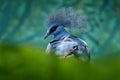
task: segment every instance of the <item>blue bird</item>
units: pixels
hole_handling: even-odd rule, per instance
[[[81,15],[76,12],[71,8],[64,8],[60,10],[59,10],[50,16],[48,22],[48,28],[46,33],[44,37],[45,40],[48,36],[52,35],[54,36],[53,40],[50,41],[47,47],[46,52],[49,53],[57,55],[55,56],[66,57],[64,58],[71,56],[73,56],[77,58],[81,58],[80,59],[89,61],[90,59],[90,55],[88,45],[85,41],[73,35],[66,30],[65,27],[72,28],[82,28],[80,27],[84,25],[83,21],[85,21],[85,16],[81,17]],[[69,26],[71,27],[68,27]]]

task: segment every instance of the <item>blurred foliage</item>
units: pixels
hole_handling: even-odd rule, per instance
[[[47,55],[43,54],[42,49],[43,48],[36,47],[32,47],[23,45],[19,45],[3,44],[5,45],[0,45],[0,80],[119,80],[120,78],[119,73],[120,75],[120,56],[113,55],[104,57],[100,57],[99,59],[93,60],[92,59],[91,63],[86,63],[79,60],[73,58],[63,59],[59,59],[54,56],[50,55]]]

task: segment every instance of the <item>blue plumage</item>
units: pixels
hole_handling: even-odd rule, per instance
[[[75,58],[80,58],[81,56],[81,60],[83,57],[83,59],[90,60],[90,56],[89,49],[87,43],[83,40],[75,36],[74,36],[70,33],[66,31],[64,27],[65,27],[66,23],[68,27],[68,25],[67,21],[71,21],[70,20],[66,19],[66,22],[65,20],[63,21],[59,21],[68,17],[64,16],[66,15],[62,15],[62,17],[61,18],[63,19],[58,19],[61,17],[54,17],[54,21],[53,18],[51,22],[50,20],[49,23],[48,27],[47,32],[44,38],[46,39],[48,36],[53,35],[54,35],[54,37],[52,41],[51,40],[47,47],[46,52],[49,53],[56,54],[54,55],[65,57],[72,56],[70,55],[77,57]],[[71,11],[66,9],[66,11],[64,10],[65,12],[63,13],[67,13],[68,10],[69,12]],[[77,16],[74,12],[74,14],[73,18],[76,15]],[[57,11],[57,14],[61,12],[60,10],[58,13]],[[69,23],[69,26],[71,26],[71,23]],[[50,19],[52,18],[51,16]],[[72,20],[71,22],[73,22]]]

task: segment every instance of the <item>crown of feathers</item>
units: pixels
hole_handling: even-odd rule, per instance
[[[68,7],[70,8],[64,8],[57,10],[53,13],[48,16],[47,19],[47,25],[49,25],[54,22],[56,22],[64,26],[64,27],[71,28],[80,28],[78,29],[85,27],[87,23],[87,21],[86,16],[81,13],[78,12],[73,9],[74,8]]]

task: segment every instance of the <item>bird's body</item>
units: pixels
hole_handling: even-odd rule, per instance
[[[83,40],[75,36],[71,35],[67,35],[63,37],[59,40],[52,40],[48,45],[46,51],[47,53],[54,54],[57,56],[65,58],[71,56],[69,57],[73,56],[77,57],[84,56],[87,58],[85,59],[89,61],[90,59],[90,55],[87,43]]]
[[[69,54],[74,51],[77,46],[79,45],[71,39],[66,38],[69,36],[63,36],[65,37],[59,40],[54,40],[49,43],[46,51],[48,52],[46,53],[52,53],[57,55],[58,56],[65,56]],[[52,50],[54,51],[51,51]]]
[[[72,55],[78,58],[82,56],[86,57],[88,61],[89,59],[90,61],[90,56],[88,47],[87,43],[83,40],[75,36],[74,36],[65,30],[65,25],[68,26],[74,26],[72,25],[76,26],[74,25],[79,26],[77,25],[82,24],[84,23],[80,21],[82,20],[80,19],[81,20],[77,19],[79,15],[78,14],[73,12],[74,11],[71,11],[72,15],[70,14],[71,15],[67,15],[71,12],[70,11],[69,9],[65,9],[61,11],[60,11],[51,17],[50,18],[48,27],[47,32],[44,38],[46,39],[49,35],[53,35],[54,37],[52,41],[50,41],[47,47],[46,52],[48,53],[55,54],[57,56],[61,56],[66,58],[67,57]],[[64,12],[62,16],[60,16],[61,12]],[[75,18],[77,21],[74,20]],[[55,16],[56,15],[58,16]],[[69,18],[70,17],[72,18]],[[73,20],[72,19],[73,17]]]

